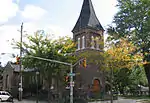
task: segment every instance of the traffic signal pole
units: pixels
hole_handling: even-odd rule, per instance
[[[73,103],[73,84],[74,86],[73,81],[73,75],[70,75],[70,103]],[[73,65],[71,63],[70,70],[70,74],[73,74]]]
[[[70,79],[70,103],[73,103],[73,89],[74,85],[73,76],[75,76],[75,73],[73,73],[73,67],[77,65],[77,64],[85,59],[85,58],[79,60],[73,65],[72,63],[68,63],[55,60],[48,59],[39,57],[36,57],[31,55],[27,57],[30,58],[35,58],[41,60],[53,62],[66,65],[70,66],[70,75],[69,73]]]

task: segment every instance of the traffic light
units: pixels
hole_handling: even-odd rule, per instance
[[[69,80],[69,76],[66,76],[65,78],[65,82],[68,82]]]
[[[20,64],[20,57],[17,56],[16,59],[16,64]]]
[[[86,58],[84,58],[83,61],[83,67],[86,68],[87,67]]]

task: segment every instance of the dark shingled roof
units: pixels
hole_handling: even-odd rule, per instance
[[[93,6],[91,0],[84,0],[81,11],[80,15],[76,24],[72,31],[73,33],[76,32],[77,32],[81,29],[86,28],[90,28],[98,30],[104,30],[99,21],[97,17],[96,16]]]

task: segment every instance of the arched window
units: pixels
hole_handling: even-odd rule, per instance
[[[85,47],[85,36],[83,36],[82,39],[82,49],[86,48]]]
[[[8,81],[9,83],[8,79],[10,79],[8,77],[10,76],[6,75],[5,87],[7,90],[8,86]]]
[[[78,38],[78,50],[80,50],[80,38]]]
[[[96,37],[96,49],[99,50],[99,46],[100,42],[98,37]]]
[[[91,40],[91,48],[94,49],[95,48],[94,45],[95,47],[94,37],[92,35]]]

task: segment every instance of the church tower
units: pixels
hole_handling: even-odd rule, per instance
[[[90,51],[91,50],[97,52],[103,52],[104,46],[104,30],[97,17],[94,10],[91,0],[84,0],[83,3],[79,18],[78,19],[72,31],[73,33],[73,40],[77,43],[77,47],[76,52],[79,53],[86,51]],[[80,66],[76,68],[76,72],[79,72],[80,75],[78,76],[77,74],[76,79],[76,83],[78,88],[84,88],[90,85],[93,85],[94,81],[95,83],[97,82],[93,80],[99,80],[99,85],[100,85],[102,89],[103,85],[103,73],[101,72],[99,72],[99,67],[96,65],[92,65],[88,64],[87,68],[80,67]],[[101,41],[103,45],[100,45],[100,43]]]
[[[77,50],[88,49],[103,50],[103,46],[101,47],[100,47],[98,42],[100,41],[97,41],[96,43],[95,38],[97,38],[103,42],[104,38],[103,36],[104,30],[97,17],[96,16],[91,0],[84,0],[81,11],[80,15],[72,31],[73,33],[73,38],[76,43],[77,41]]]

